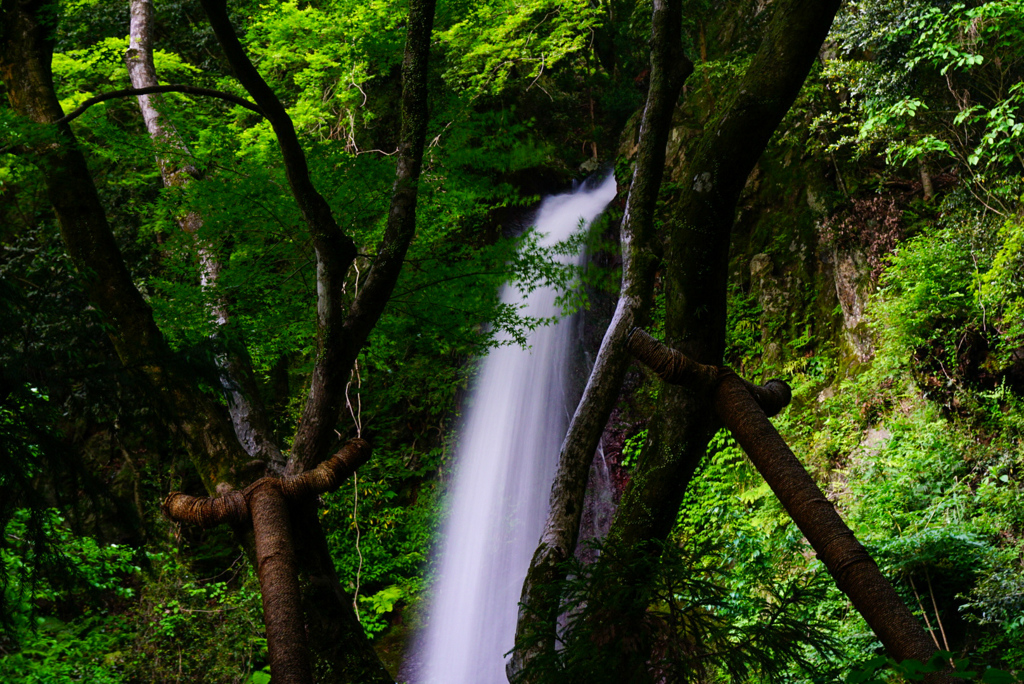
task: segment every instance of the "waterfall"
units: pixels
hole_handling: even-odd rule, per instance
[[[567,406],[567,387],[574,333],[570,319],[555,324],[537,329],[529,336],[529,349],[513,344],[497,347],[483,360],[459,436],[448,517],[425,632],[417,647],[418,684],[505,684],[505,654],[512,649],[522,583],[545,521],[557,456],[574,406]],[[613,174],[599,185],[545,198],[534,221],[543,245],[550,246],[569,238],[579,227],[581,219],[587,225],[601,213],[617,192]],[[526,294],[509,284],[501,292],[502,302],[525,304],[524,314],[537,318],[560,314],[555,302],[558,292],[543,287]]]

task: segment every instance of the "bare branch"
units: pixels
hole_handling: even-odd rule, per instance
[[[65,124],[73,120],[81,115],[92,106],[108,100],[120,98],[152,94],[175,92],[218,98],[243,107],[260,115],[265,116],[262,110],[255,104],[243,98],[218,90],[178,84],[152,86],[143,88],[130,88],[111,91],[88,99],[71,112],[53,122],[55,124]]]

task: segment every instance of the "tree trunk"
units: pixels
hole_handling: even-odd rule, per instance
[[[761,45],[722,114],[708,125],[683,176],[688,183],[672,210],[665,255],[666,343],[698,362],[718,367],[724,355],[729,241],[738,198],[749,174],[777,126],[796,97],[826,35],[839,4],[838,0],[785,0],[776,4]],[[657,411],[651,421],[648,438],[612,526],[611,537],[641,550],[647,540],[665,539],[674,525],[684,492],[718,423],[704,393],[688,387],[668,385],[662,389]]]
[[[295,553],[288,510],[278,482],[269,478],[264,478],[256,483],[248,498],[254,534],[257,570],[260,583],[271,675],[274,680],[286,684],[312,684],[312,673],[306,639],[306,630],[303,619]]]
[[[187,368],[177,368],[168,345],[153,320],[152,311],[134,285],[117,246],[84,159],[68,124],[51,125],[64,116],[53,90],[51,68],[53,24],[43,17],[56,16],[51,0],[2,0],[3,21],[0,45],[0,72],[14,111],[54,131],[53,143],[37,149],[50,201],[54,207],[68,253],[79,272],[88,297],[100,312],[122,364],[143,376],[168,424],[185,443],[209,493],[229,491],[247,484],[241,479],[250,458],[238,441],[223,407],[199,390]],[[314,601],[306,601],[309,622],[322,628],[317,633],[339,638],[329,644],[314,639],[329,673],[322,680],[347,684],[391,681],[355,619],[350,603],[341,591],[315,511],[299,521],[307,549],[316,546],[322,552],[303,559],[307,586],[303,597],[315,596]],[[336,250],[329,256],[333,261],[343,250]]]
[[[639,149],[620,230],[623,267],[620,296],[581,399],[571,421],[560,454],[551,493],[548,518],[524,583],[517,626],[517,642],[521,643],[528,634],[545,625],[553,625],[559,610],[558,598],[545,589],[561,581],[560,565],[575,552],[591,461],[618,395],[630,358],[625,346],[629,331],[646,320],[652,303],[654,275],[659,262],[654,249],[654,212],[664,169],[666,147],[673,113],[682,85],[693,69],[681,48],[681,0],[654,0],[652,20],[651,84],[641,123]],[[551,640],[515,650],[508,667],[510,679],[515,679],[532,658],[555,645]]]
[[[726,300],[730,236],[739,195],[771,135],[795,99],[826,36],[839,4],[838,0],[780,0],[772,5],[773,16],[747,71],[718,116],[708,123],[683,172],[685,184],[668,218],[664,279],[667,344],[699,362],[716,367],[723,363],[727,308]],[[648,437],[609,532],[611,542],[633,554],[653,554],[672,531],[686,489],[718,424],[706,393],[687,386],[667,385],[661,389],[657,409],[649,424]],[[640,593],[635,606],[626,609],[625,621],[638,617],[647,608]],[[651,578],[637,577],[640,584]]]
[[[239,528],[252,524],[273,678],[299,682],[310,681],[314,669],[319,671],[318,682],[383,684],[391,681],[350,610],[340,619],[312,603],[348,605],[337,581],[316,513],[316,502],[319,495],[336,489],[370,458],[370,447],[364,440],[350,440],[343,449],[311,471],[285,478],[262,478],[241,491],[233,490],[216,497],[202,498],[173,491],[164,502],[161,509],[172,520],[207,527],[227,523]],[[305,565],[329,567],[331,572],[297,576],[296,557],[307,559]],[[307,640],[312,642],[317,668],[310,667]],[[313,553],[319,558],[312,564],[307,558]],[[308,616],[304,625],[303,612]]]
[[[53,24],[48,18],[56,14],[51,0],[3,0],[3,39],[0,45],[0,74],[8,89],[8,97],[14,111],[55,132],[52,143],[37,150],[49,199],[55,211],[64,243],[85,287],[86,294],[99,311],[120,359],[127,368],[141,375],[157,399],[171,428],[183,439],[208,491],[237,485],[238,469],[249,459],[234,435],[222,408],[197,388],[185,369],[176,368],[170,348],[154,322],[152,312],[134,284],[115,241],[85,161],[68,124],[50,125],[64,116],[53,89],[51,70]]]
[[[315,501],[306,501],[291,506],[300,566],[302,601],[317,680],[321,684],[394,684],[394,680],[385,669],[354,613],[351,596],[347,594],[339,581],[323,530],[319,522],[318,510]]]
[[[224,346],[223,352],[216,357],[221,374],[221,382],[235,434],[250,457],[266,464],[270,473],[281,474],[285,459],[271,437],[271,428],[244,345],[232,340],[225,340],[224,332],[229,323],[229,312],[224,298],[216,298],[211,312],[220,331],[217,335]],[[147,130],[157,149],[157,161],[165,187],[179,187],[201,178],[198,170],[191,162],[191,156],[185,143],[169,121],[159,112],[160,96],[144,94],[136,96]],[[128,51],[125,56],[132,88],[141,89],[159,85],[152,53],[153,13],[152,0],[132,0]],[[201,272],[200,277],[203,290],[214,289],[222,266],[217,256],[197,234],[202,225],[202,217],[193,210],[178,218],[178,225],[196,241]],[[188,160],[184,165],[162,151],[168,148]]]

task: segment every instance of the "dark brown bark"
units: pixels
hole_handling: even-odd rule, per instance
[[[430,43],[436,0],[411,0],[410,5],[405,50],[402,67],[401,127],[396,174],[385,231],[367,278],[352,304],[345,320],[335,359],[318,360],[309,397],[293,443],[289,472],[311,467],[326,453],[333,439],[333,430],[350,371],[369,334],[379,319],[394,289],[408,248],[415,234],[417,197],[428,118],[427,75]]]
[[[287,498],[296,499],[325,493],[335,490],[369,459],[371,451],[368,443],[360,438],[348,441],[344,448],[312,470],[303,473],[297,476],[284,478],[282,482],[282,488]]]
[[[221,485],[234,486],[237,467],[249,460],[233,433],[221,407],[202,392],[182,370],[176,369],[168,345],[156,326],[151,311],[134,284],[112,234],[85,161],[67,124],[52,125],[64,115],[54,92],[50,68],[55,10],[50,0],[3,0],[3,37],[0,46],[0,75],[8,89],[8,97],[14,111],[38,124],[51,126],[55,136],[50,144],[37,150],[49,200],[54,208],[68,253],[80,274],[87,295],[101,314],[120,360],[130,370],[140,375],[159,397],[169,424],[183,438],[209,492]]]
[[[162,503],[161,509],[168,518],[174,521],[198,526],[204,528],[210,528],[222,524],[236,526],[248,524],[251,520],[244,490],[232,490],[213,497],[197,497],[179,492],[171,492]]]
[[[289,684],[312,684],[313,680],[303,618],[294,546],[291,533],[291,524],[279,481],[265,477],[257,482],[248,496],[254,533],[258,576],[260,582],[271,674],[273,681]]]
[[[338,578],[319,519],[316,501],[308,500],[291,505],[297,546],[302,568],[301,575],[302,602],[306,617],[310,646],[314,654],[314,666],[318,681],[322,684],[394,684],[393,680],[380,661],[356,616],[352,604],[352,597],[346,593]]]
[[[281,480],[274,478],[262,478],[242,491],[231,491],[217,497],[195,497],[173,491],[165,500],[161,508],[167,517],[176,522],[192,524],[207,528],[226,523],[237,527],[252,522],[256,567],[260,584],[267,638],[267,644],[272,676],[275,680],[304,684],[312,682],[312,673],[302,612],[302,605],[292,528]]]
[[[715,387],[719,381],[721,370],[717,367],[698,363],[693,361],[681,353],[662,344],[640,328],[635,328],[630,334],[627,344],[630,354],[652,370],[666,383],[680,385],[689,385],[702,392],[709,391]],[[743,384],[765,414],[770,417],[777,414],[788,405],[792,397],[791,388],[783,380],[771,379],[762,386],[742,380]]]
[[[673,112],[683,84],[693,69],[681,46],[681,2],[677,0],[654,0],[652,14],[651,82],[641,122],[639,147],[620,231],[623,269],[619,300],[597,355],[595,363],[560,450],[558,465],[552,487],[548,519],[524,582],[517,628],[518,643],[530,632],[536,632],[539,624],[555,623],[559,607],[558,597],[545,590],[562,579],[560,565],[575,552],[591,462],[617,397],[630,360],[625,346],[629,331],[647,319],[652,304],[654,275],[659,261],[655,254],[654,213],[665,164],[665,152]],[[514,651],[508,669],[510,679],[515,679],[531,659],[546,649],[555,648],[552,641]]]
[[[264,480],[274,480],[286,501],[297,502],[336,490],[346,480],[362,465],[368,461],[372,452],[368,443],[360,438],[348,441],[341,450],[312,470],[299,475],[281,478],[262,478],[241,491],[232,490],[213,497],[196,497],[179,492],[170,492],[162,505],[162,510],[170,519],[207,528],[222,524],[241,524],[248,520],[246,509],[251,493]]]

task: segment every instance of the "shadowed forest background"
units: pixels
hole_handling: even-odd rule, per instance
[[[388,253],[409,113],[402,80],[409,2],[328,1],[230,4],[227,11],[247,54],[291,118],[313,182],[352,248],[332,306],[358,314],[371,269],[393,257],[396,276],[375,325],[346,318],[355,364],[332,377],[339,403],[316,439],[297,433],[324,358],[319,261],[330,236],[295,195],[269,114],[196,91],[152,95],[165,133],[152,134],[133,95],[92,105],[70,123],[120,253],[169,350],[158,373],[144,357],[132,367],[67,252],[45,183],[58,135],[21,112],[11,69],[0,73],[0,416],[0,680],[7,682],[270,682],[260,591],[241,531],[173,524],[160,511],[168,492],[210,493],[221,480],[243,487],[263,472],[291,473],[301,440],[305,470],[357,435],[371,443],[374,455],[349,482],[310,505],[358,627],[396,682],[416,675],[404,658],[422,624],[461,416],[478,359],[503,332],[518,340],[539,324],[497,298],[502,282],[564,288],[564,312],[584,315],[575,373],[580,393],[619,295],[622,262],[619,236],[651,78],[652,4],[610,0],[439,0],[424,81],[429,105],[413,237],[406,253]],[[782,377],[793,389],[792,402],[773,422],[942,650],[992,684],[1024,671],[1024,263],[1024,2],[863,1],[843,3],[806,79],[739,192],[729,238],[723,362],[753,382]],[[906,680],[899,671],[880,673],[885,652],[731,436],[722,429],[713,435],[663,539],[625,548],[626,534],[584,544],[564,564],[556,592],[570,612],[558,651],[532,661],[533,682],[837,682]],[[733,103],[780,6],[796,1],[682,3],[682,50],[693,65],[673,110],[650,239],[652,304],[645,328],[659,340],[679,335],[673,290],[684,256],[675,222],[702,179],[690,166]],[[131,87],[128,0],[64,0],[37,4],[53,46],[51,82],[65,114],[97,95]],[[158,82],[211,89],[249,102],[198,0],[156,1],[150,26]],[[262,418],[245,450],[256,460],[211,474],[198,466],[182,412],[189,400],[161,398],[156,377],[185,378],[211,406],[253,404]],[[631,365],[600,440],[618,502],[642,459],[667,391],[653,373]],[[542,248],[527,227],[539,198],[609,170],[618,178],[619,196],[584,236],[555,248]],[[2,0],[0,65],[13,64],[14,16],[32,0]],[[321,681],[361,681],[316,652]],[[565,266],[558,256],[581,247],[589,256],[583,269]],[[237,367],[253,384],[232,384]]]

